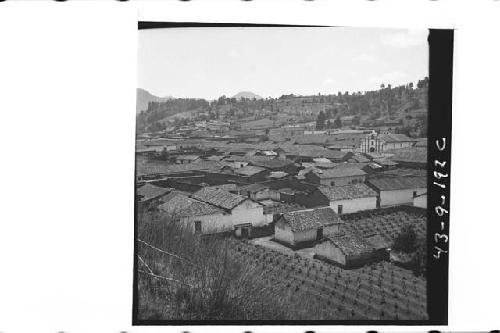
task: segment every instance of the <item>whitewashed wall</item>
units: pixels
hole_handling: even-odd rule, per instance
[[[426,208],[427,208],[427,195],[420,195],[422,196],[418,196],[413,199],[413,205],[417,207]]]
[[[201,234],[210,234],[224,232],[233,230],[233,226],[230,220],[226,219],[224,215],[221,212],[220,214],[203,216],[185,217],[181,218],[181,222],[187,227],[194,233],[195,231],[195,221],[201,221]]]
[[[320,255],[343,265],[345,265],[346,261],[346,258],[344,254],[333,244],[329,241],[326,241],[316,245],[314,249],[315,253],[315,254]]]
[[[311,229],[313,230],[309,230],[294,232],[294,236],[293,240],[295,244],[297,244],[303,242],[312,241],[316,239],[317,235],[317,230],[315,229]]]
[[[338,214],[338,206],[341,205],[343,206],[342,211],[343,214],[348,213],[352,213],[364,210],[375,209],[376,205],[377,197],[367,197],[365,198],[361,198],[332,201],[330,203],[330,207]]]
[[[245,200],[233,209],[229,215],[224,215],[224,220],[229,220],[232,225],[236,225],[246,223],[251,223],[254,227],[258,226],[262,226],[266,225],[267,218],[263,213],[263,206],[257,203],[250,200]]]
[[[277,222],[275,226],[275,233],[274,237],[278,240],[289,244],[293,244],[294,238],[293,233],[290,226],[282,222]]]
[[[380,194],[381,202],[381,206],[397,205],[402,204],[413,204],[413,192],[416,191],[418,195],[427,192],[427,188],[416,188],[414,189],[397,190],[389,191],[381,191]]]

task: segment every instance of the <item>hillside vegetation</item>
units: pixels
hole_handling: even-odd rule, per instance
[[[363,92],[338,92],[337,94],[304,96],[284,95],[278,98],[257,99],[252,93],[250,98],[246,98],[244,93],[238,94],[231,98],[224,96],[210,102],[203,99],[174,99],[160,102],[154,101],[150,102],[146,110],[137,115],[137,133],[151,132],[163,130],[168,126],[179,126],[187,124],[186,119],[171,116],[188,112],[189,118],[193,120],[224,120],[236,125],[243,121],[264,119],[275,120],[279,118],[285,118],[287,123],[291,124],[311,122],[317,121],[321,117],[322,127],[342,127],[342,117],[354,117],[350,122],[356,126],[368,126],[391,122],[402,124],[422,136],[426,136],[428,77],[418,82],[416,86],[411,83],[395,87],[382,84],[379,90]]]

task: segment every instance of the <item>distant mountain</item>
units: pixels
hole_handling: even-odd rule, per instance
[[[254,98],[259,99],[263,99],[262,97],[258,95],[251,92],[240,92],[235,95],[231,97],[239,100],[242,98],[252,99]]]
[[[156,96],[143,89],[137,87],[136,113],[139,113],[146,110],[149,102],[163,102],[173,98],[173,97],[169,96],[161,97]]]

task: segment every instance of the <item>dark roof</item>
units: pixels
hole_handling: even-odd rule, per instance
[[[254,157],[255,158],[250,158],[249,157],[248,162],[253,165],[270,169],[276,169],[284,167],[293,164],[293,161],[289,160],[283,160],[274,158],[272,159],[267,158],[265,159],[258,159]]]
[[[376,197],[377,193],[372,189],[363,183],[355,184],[335,187],[325,186],[321,186],[317,189],[331,201],[350,199],[362,198],[367,197]]]
[[[373,235],[365,237],[366,241],[375,249],[377,250],[382,249],[386,249],[390,247],[390,245],[381,235],[377,234],[373,234]]]
[[[207,188],[220,189],[227,191],[234,191],[238,190],[239,186],[237,184],[231,183],[227,183],[229,184],[224,184],[209,186],[207,186]]]
[[[202,216],[216,214],[221,214],[224,212],[222,210],[214,206],[207,203],[201,202],[183,195],[179,194],[167,202],[159,206],[159,209],[169,213],[174,214],[178,216]]]
[[[326,237],[328,241],[332,242],[337,248],[339,248],[344,255],[359,255],[372,252],[373,248],[368,241],[358,234],[353,232],[343,231]]]
[[[245,176],[252,176],[266,170],[264,168],[255,166],[246,166],[238,169],[234,169],[234,173]]]
[[[406,148],[387,151],[394,154],[394,155],[390,157],[393,161],[400,162],[426,163],[427,163],[427,147],[412,147],[410,148]]]
[[[424,177],[388,177],[386,178],[380,178],[370,179],[369,182],[371,184],[379,190],[381,191],[394,190],[410,189],[417,188],[427,188],[427,179]]]
[[[373,159],[373,163],[374,162],[380,165],[387,166],[396,166],[398,163],[395,162],[387,159],[381,158],[383,159]]]
[[[427,177],[427,170],[421,169],[401,168],[395,168],[397,169],[387,170],[379,174],[394,177],[405,177],[412,176],[423,177]]]
[[[168,193],[172,189],[168,188],[164,188],[160,187],[147,183],[146,184],[136,190],[137,195],[140,197],[140,201],[147,201],[156,198],[160,197]]]
[[[320,178],[324,179],[331,178],[338,178],[342,177],[359,176],[366,175],[366,173],[360,169],[356,167],[351,167],[347,168],[341,167],[337,167],[337,168],[322,170],[318,170],[318,169],[311,171],[313,172]]]
[[[253,184],[247,185],[240,187],[240,191],[257,192],[265,189],[269,189],[270,187],[270,186],[258,183]]]
[[[201,189],[192,195],[192,198],[211,204],[215,206],[230,210],[236,206],[243,201],[249,199],[242,196],[231,193],[221,189],[207,187],[202,189]]]
[[[282,215],[282,217],[286,223],[290,225],[293,231],[301,231],[313,229],[317,229],[323,227],[336,224],[343,223],[337,214],[329,207],[324,208],[310,209],[291,212],[288,212]]]

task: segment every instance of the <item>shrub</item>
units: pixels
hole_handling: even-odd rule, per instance
[[[160,319],[169,320],[184,319],[195,320],[212,319],[216,320],[233,319],[243,320],[254,319],[288,319],[285,304],[278,288],[268,288],[257,266],[247,263],[243,264],[231,256],[228,241],[221,237],[199,237],[186,230],[183,226],[166,219],[158,220],[147,214],[140,214],[138,218],[138,238],[155,247],[174,255],[169,255],[153,249],[138,241],[137,253],[157,276],[162,276],[174,280],[164,280],[145,273],[138,272],[138,319]],[[138,260],[138,269],[147,272],[147,268]]]
[[[407,223],[401,230],[397,237],[396,237],[392,246],[392,250],[399,251],[406,253],[410,253],[414,252],[416,248],[417,236],[413,226]]]

